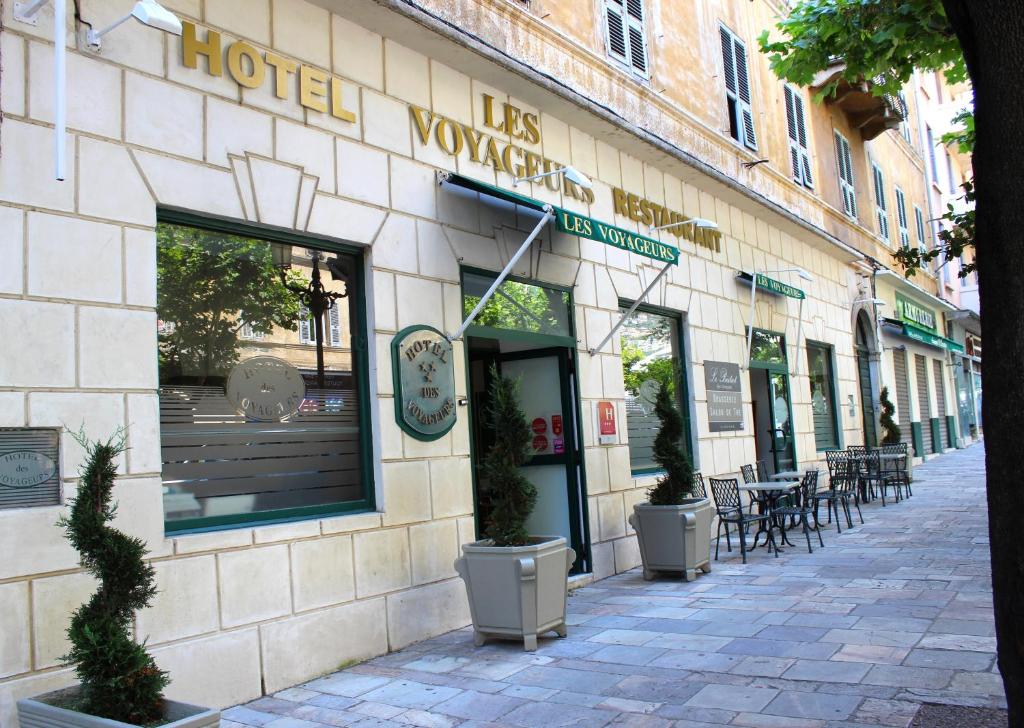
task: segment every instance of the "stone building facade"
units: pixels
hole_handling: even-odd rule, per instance
[[[823,449],[863,442],[891,365],[882,352],[874,282],[902,228],[890,201],[888,242],[879,236],[870,162],[912,202],[923,196],[921,149],[895,129],[868,143],[840,105],[814,106],[806,90],[785,90],[756,53],[754,38],[782,4],[707,2],[670,14],[665,1],[642,2],[641,57],[609,51],[608,3],[513,2],[509,1],[174,0],[165,3],[184,23],[181,38],[131,23],[105,37],[99,53],[78,46],[68,15],[66,179],[54,180],[53,7],[45,6],[35,25],[17,21],[3,3],[0,189],[0,428],[60,430],[59,504],[0,507],[0,725],[12,722],[15,699],[70,684],[74,673],[60,664],[68,615],[94,588],[54,523],[75,493],[82,452],[71,432],[102,438],[123,427],[129,447],[120,467],[118,526],[148,542],[161,591],[135,627],[173,681],[169,696],[218,707],[237,703],[469,623],[465,591],[452,566],[461,545],[480,536],[481,504],[475,469],[485,442],[479,409],[487,362],[523,367],[524,353],[544,351],[562,362],[563,409],[540,412],[551,462],[570,466],[554,480],[567,534],[582,548],[573,579],[576,584],[633,568],[640,561],[627,516],[658,477],[645,462],[643,384],[657,362],[671,362],[694,465],[706,475],[728,474],[759,458],[778,468],[818,463]],[[182,320],[164,314],[183,271],[181,235],[208,247],[246,242],[253,257],[288,255],[293,285],[305,285],[315,264],[349,266],[327,285],[344,303],[336,322],[324,313],[324,363],[318,374],[309,310],[286,300],[275,314],[257,314],[249,297],[222,318],[241,341],[224,361],[294,354],[315,414],[296,408],[281,423],[323,414],[347,439],[347,480],[323,478],[339,495],[312,494],[310,475],[289,471],[307,503],[284,487],[264,497],[198,483],[250,473],[242,458],[183,487],[197,454],[173,458],[171,437],[241,437],[254,419],[215,408],[199,428],[202,404],[189,405],[187,422],[171,417],[172,405],[201,387],[222,408],[223,370],[167,377],[187,356]],[[511,272],[519,295],[546,297],[540,325],[495,310],[452,343],[456,413],[453,427],[432,440],[399,425],[393,343],[409,326],[458,331],[480,284],[492,281],[538,223],[538,210],[508,197],[512,193],[586,217],[679,252],[668,271],[633,244],[616,246],[548,224]],[[736,365],[742,394],[739,419],[724,428],[711,423],[704,362]],[[728,106],[722,50],[723,28],[747,50],[753,101]],[[802,98],[807,169],[795,179],[785,108]],[[83,1],[82,19],[101,27],[131,9],[128,1]],[[567,166],[591,179],[590,189],[554,177],[516,185],[514,178]],[[727,117],[749,110],[757,141],[735,140]],[[627,308],[642,303],[621,332],[602,345]],[[835,155],[838,132],[852,146],[848,163]],[[936,306],[934,276],[915,295]],[[868,316],[868,337],[861,347],[855,335],[860,315]],[[860,205],[845,210],[844,174]],[[439,171],[455,175],[464,185],[439,184]],[[760,278],[751,318],[749,278]],[[683,224],[693,217],[715,222],[717,229]],[[758,329],[750,366],[748,331]],[[602,430],[609,409],[618,427]]]

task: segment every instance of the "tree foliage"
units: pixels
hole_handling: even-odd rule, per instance
[[[842,73],[820,89],[816,97],[820,102],[835,93],[841,79],[855,84],[867,79],[872,81],[872,92],[877,95],[897,95],[912,77],[915,69],[943,72],[951,84],[969,79],[963,53],[941,0],[800,0],[776,26],[780,38],[772,40],[767,29],[758,37],[761,51],[768,54],[771,67],[778,77],[799,85],[809,86],[818,72],[842,62]],[[894,258],[909,278],[939,258],[941,266],[960,258],[975,242],[973,182],[967,181],[963,185],[966,210],[957,211],[951,204],[940,218],[947,223],[932,250],[905,248],[894,254]],[[964,152],[973,150],[973,114],[967,110],[955,119],[965,126],[942,139],[944,143],[957,143]],[[971,260],[961,267],[960,276],[965,277],[975,269]]]
[[[123,433],[119,432],[105,442],[89,442],[81,431],[76,438],[88,454],[69,516],[58,521],[71,545],[79,552],[81,565],[101,583],[97,591],[73,616],[67,633],[72,646],[64,659],[67,664],[73,664],[81,684],[76,711],[131,724],[146,724],[162,717],[164,708],[162,691],[169,681],[167,674],[159,669],[143,645],[132,640],[131,628],[134,612],[147,606],[156,592],[154,569],[144,559],[147,550],[144,542],[109,526],[115,515],[116,506],[111,500],[116,474],[116,458],[125,450]]]
[[[888,387],[883,387],[880,392],[880,402],[881,408],[880,423],[884,433],[880,443],[884,445],[900,444],[901,440],[901,429],[895,422],[893,418],[895,408],[889,397]]]
[[[223,375],[238,358],[238,329],[247,324],[257,334],[270,334],[274,326],[295,331],[301,307],[298,298],[283,285],[273,261],[272,242],[174,225],[160,225],[157,231],[158,316],[166,325],[160,336],[160,365],[164,378],[195,376],[201,380]],[[290,271],[291,282],[304,286],[305,281],[299,271]]]
[[[527,544],[530,538],[525,525],[537,502],[537,489],[518,469],[532,458],[532,432],[519,403],[519,381],[499,374],[496,366],[491,367],[490,401],[488,411],[488,424],[495,438],[483,461],[483,473],[492,508],[485,533],[498,546],[517,546]]]
[[[648,494],[651,505],[679,505],[692,495],[694,484],[694,475],[691,462],[681,445],[684,432],[683,419],[674,402],[668,387],[663,386],[659,388],[655,406],[655,412],[661,424],[653,446],[653,458],[666,472]]]

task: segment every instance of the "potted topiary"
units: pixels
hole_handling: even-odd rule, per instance
[[[474,629],[475,644],[480,647],[488,637],[522,638],[527,651],[536,651],[538,635],[552,630],[564,638],[567,632],[565,620],[568,572],[575,560],[575,554],[562,536],[529,535],[525,524],[537,500],[536,487],[518,470],[532,455],[532,434],[518,400],[518,381],[501,376],[493,366],[487,422],[496,440],[483,460],[483,476],[492,506],[485,530],[486,539],[462,545],[463,556],[455,561],[455,568],[465,582]]]
[[[888,395],[888,391],[887,387],[883,387],[880,392],[879,399],[881,408],[880,423],[884,433],[880,444],[885,445],[899,444],[901,441],[901,430],[894,420],[893,416],[895,408]]]
[[[635,504],[629,522],[636,532],[643,566],[643,578],[650,581],[658,571],[681,573],[686,582],[696,578],[696,571],[710,572],[710,529],[713,511],[711,503],[703,493],[694,494],[694,474],[690,460],[680,445],[683,435],[683,421],[667,386],[662,385],[658,391],[654,408],[661,424],[653,446],[653,458],[666,472],[648,493],[649,502]]]
[[[81,431],[76,438],[88,454],[69,517],[62,517],[59,522],[72,546],[79,552],[81,565],[100,581],[99,589],[73,616],[67,632],[72,646],[64,662],[75,666],[80,685],[17,702],[20,728],[182,728],[207,728],[220,725],[220,712],[165,699],[161,692],[170,680],[142,645],[132,639],[131,628],[134,612],[148,605],[156,591],[154,569],[144,561],[146,543],[107,525],[114,517],[117,506],[111,501],[116,472],[116,459],[125,449],[122,431],[106,442],[89,442]]]

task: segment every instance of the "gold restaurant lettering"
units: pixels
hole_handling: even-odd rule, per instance
[[[242,87],[253,89],[263,86],[267,75],[267,66],[271,68],[273,91],[277,98],[288,99],[292,76],[297,76],[300,105],[322,113],[327,113],[346,122],[356,122],[356,114],[344,107],[342,80],[318,68],[297,62],[269,51],[262,52],[252,45],[243,41],[235,41],[227,48],[226,57],[229,75]],[[207,29],[205,41],[198,40],[196,24],[182,21],[182,63],[186,68],[197,69],[200,55],[206,59],[209,75],[223,76],[224,56],[219,32]]]
[[[698,228],[691,224],[682,224],[689,216],[673,211],[662,205],[617,188],[612,188],[614,212],[649,227],[659,227],[677,222],[681,224],[666,229],[678,237],[682,237],[700,246],[716,252],[721,251],[721,233],[717,230],[706,228]]]

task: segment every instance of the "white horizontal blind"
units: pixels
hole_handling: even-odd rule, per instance
[[[803,100],[798,90],[786,84],[783,89],[787,115],[787,132],[789,141],[791,166],[794,180],[798,183],[813,189],[813,181],[810,164]]]
[[[835,132],[835,141],[840,188],[844,211],[847,215],[853,218],[857,218],[857,206],[851,155],[848,141],[838,132]]]
[[[884,177],[881,169],[877,164],[873,164],[874,187],[876,203],[876,215],[878,223],[878,229],[880,237],[886,241],[890,240],[889,220],[886,200],[884,192]]]

